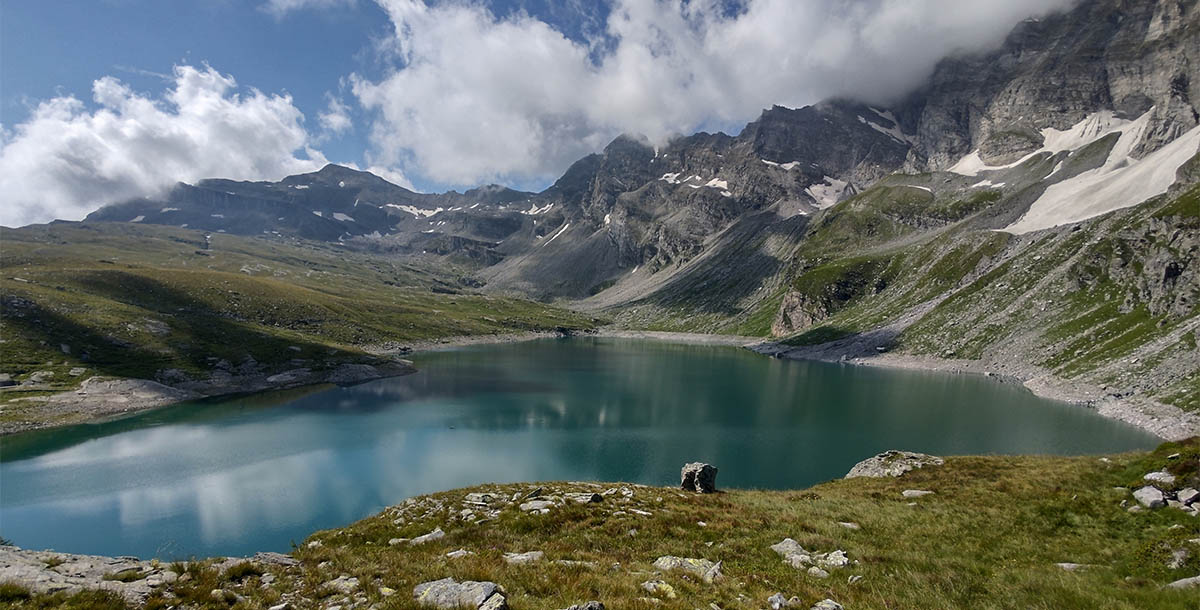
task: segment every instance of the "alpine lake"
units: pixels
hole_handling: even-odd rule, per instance
[[[738,348],[623,339],[582,337],[466,347],[415,354],[418,373],[349,387],[324,386],[179,405],[104,422],[7,436],[0,440],[0,534],[21,547],[66,552],[163,558],[249,555],[257,551],[286,551],[316,530],[346,525],[414,495],[489,482],[588,480],[677,485],[682,464],[701,460],[719,467],[718,487],[794,489],[841,476],[856,462],[890,448],[936,454],[1092,454],[1151,448],[1160,442],[1152,435],[1077,406],[1039,398],[1019,386],[976,376],[773,359]]]

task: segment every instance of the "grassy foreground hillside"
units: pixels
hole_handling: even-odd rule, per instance
[[[797,598],[802,609],[828,597],[851,610],[904,608],[1159,609],[1196,608],[1196,591],[1164,588],[1167,583],[1200,574],[1200,519],[1172,507],[1131,512],[1131,491],[1147,484],[1142,475],[1163,469],[1176,476],[1170,490],[1200,484],[1200,439],[1165,444],[1152,452],[1105,457],[960,457],[897,478],[836,480],[799,491],[731,491],[699,496],[669,488],[583,483],[493,485],[414,498],[343,529],[317,532],[292,553],[300,564],[289,567],[225,560],[161,565],[188,575],[149,596],[147,608],[267,608],[286,603],[295,608],[418,608],[411,591],[420,583],[446,578],[495,582],[505,589],[512,609],[557,609],[597,599],[610,608],[763,608],[774,593]],[[789,537],[811,552],[844,551],[851,565],[829,568],[825,579],[784,563],[770,547]],[[14,608],[123,607],[118,597],[102,594],[36,596],[10,585],[5,594]],[[653,566],[657,558],[668,555],[721,562],[721,577],[708,584],[699,575]],[[543,514],[519,508],[531,495],[544,500],[563,499]],[[544,557],[528,563],[508,563],[504,554],[543,551]],[[601,493],[602,501],[580,504],[564,496],[569,492]],[[439,527],[445,536],[416,544],[408,542]],[[908,499],[903,490],[927,490],[935,493]],[[459,548],[471,554],[446,556]],[[661,581],[649,591],[643,583]],[[42,559],[54,564],[53,552]]]
[[[56,223],[19,229],[0,229],[3,255],[0,259],[0,364],[15,385],[3,389],[1,420],[38,418],[37,401],[19,400],[76,388],[82,380],[95,375],[156,380],[169,384],[206,378],[219,368],[235,372],[245,362],[254,362],[257,371],[269,373],[299,366],[326,367],[339,363],[372,361],[369,351],[456,336],[555,330],[559,327],[591,328],[597,320],[538,303],[480,295],[466,274],[441,260],[437,266],[352,251],[339,245],[268,236],[252,238],[127,223]]]

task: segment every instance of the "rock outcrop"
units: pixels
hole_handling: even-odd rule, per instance
[[[719,469],[706,463],[695,462],[685,464],[681,471],[681,488],[686,491],[690,491],[698,493],[712,493],[716,492],[715,480]]]
[[[413,591],[413,597],[419,604],[444,609],[455,609],[462,608],[484,610],[504,610],[508,608],[505,595],[502,588],[495,583],[483,581],[469,581],[459,582],[450,577],[439,580],[423,583],[416,586]]]
[[[899,477],[912,470],[928,466],[940,466],[945,462],[942,458],[921,453],[896,450],[889,450],[857,463],[843,478],[870,477],[880,478],[889,477]]]

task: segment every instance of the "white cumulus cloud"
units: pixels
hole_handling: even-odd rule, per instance
[[[215,177],[238,179],[279,179],[287,175],[318,169],[327,162],[322,154],[311,148],[311,139],[303,124],[304,117],[287,95],[269,95],[253,89],[240,93],[234,78],[207,67],[179,66],[174,69],[173,86],[158,99],[135,92],[114,77],[102,77],[93,83],[94,111],[75,97],[58,97],[40,103],[26,121],[11,128],[0,143],[0,225],[15,226],[54,219],[77,219],[110,201],[160,193],[176,182]]]
[[[341,134],[347,131],[353,126],[353,122],[350,116],[350,108],[341,100],[329,94],[327,107],[325,111],[319,113],[318,118],[322,128],[326,134],[333,135]]]
[[[603,32],[595,40],[571,41],[552,26],[523,12],[500,18],[484,4],[451,0],[430,5],[421,0],[377,0],[394,25],[395,68],[378,80],[352,76],[353,91],[362,105],[377,114],[372,129],[371,161],[388,166],[404,164],[408,171],[442,183],[467,184],[500,179],[543,179],[553,177],[579,156],[596,150],[619,132],[639,132],[661,143],[674,133],[687,133],[704,126],[737,124],[753,119],[761,109],[776,104],[799,106],[838,94],[883,103],[915,87],[946,54],[995,46],[1020,20],[1066,7],[1074,0],[1009,0],[1002,2],[944,0],[748,0],[735,12],[719,0],[615,0]]]

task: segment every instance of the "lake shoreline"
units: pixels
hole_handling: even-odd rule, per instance
[[[984,376],[999,382],[1018,384],[1040,397],[1064,402],[1090,409],[1107,418],[1120,421],[1151,433],[1164,440],[1177,441],[1200,435],[1200,416],[1148,398],[1112,393],[1101,387],[1084,382],[1063,379],[1035,366],[895,353],[867,350],[853,338],[810,346],[792,346],[759,337],[610,329],[599,329],[595,335],[605,337],[643,339],[706,345],[723,345],[744,347],[763,356],[894,369],[938,372]]]
[[[1143,397],[1117,394],[1087,382],[1062,379],[1035,365],[946,358],[885,352],[865,352],[856,342],[843,340],[812,346],[793,346],[761,339],[757,344],[746,346],[751,350],[769,357],[816,361],[895,369],[929,371],[986,376],[1000,382],[1019,384],[1037,396],[1068,403],[1090,409],[1107,418],[1123,422],[1151,433],[1164,440],[1177,441],[1200,435],[1200,415],[1186,412],[1176,407]]]
[[[417,369],[401,357],[411,354],[475,345],[500,344],[559,337],[564,335],[558,331],[532,332],[461,336],[407,343],[398,347],[366,346],[364,352],[388,360],[371,364],[349,364],[323,370],[295,369],[270,374],[227,377],[218,382],[197,382],[173,386],[146,379],[105,377],[99,376],[84,380],[79,388],[41,396],[13,399],[3,407],[38,404],[54,415],[69,417],[64,421],[20,421],[0,422],[0,437],[37,430],[45,430],[74,425],[99,423],[197,400],[243,396],[266,392],[329,384],[352,385],[416,373]]]
[[[865,352],[857,342],[842,340],[814,346],[792,346],[759,337],[604,328],[586,332],[536,331],[487,335],[466,335],[408,343],[402,346],[364,346],[365,352],[401,363],[406,369],[367,374],[365,370],[347,372],[337,381],[309,376],[268,381],[273,377],[288,377],[286,373],[233,380],[210,392],[164,385],[150,380],[95,378],[93,391],[71,390],[48,396],[26,399],[85,414],[83,419],[61,423],[37,422],[6,422],[0,425],[0,436],[86,423],[97,423],[201,399],[227,397],[331,383],[350,385],[418,372],[399,357],[477,345],[494,345],[573,336],[649,340],[697,345],[741,347],[765,356],[897,369],[929,371],[986,376],[1000,382],[1020,384],[1035,395],[1091,409],[1101,415],[1145,430],[1164,440],[1179,440],[1200,434],[1200,415],[1185,412],[1177,408],[1146,398],[1113,394],[1086,382],[1064,380],[1034,366],[905,354]]]

